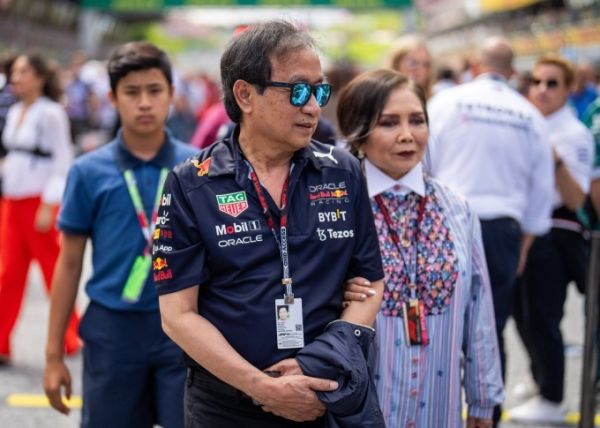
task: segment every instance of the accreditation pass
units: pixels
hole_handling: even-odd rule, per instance
[[[289,349],[304,348],[303,314],[301,298],[295,298],[292,304],[285,303],[284,299],[275,299],[275,310],[277,341],[277,345],[278,349]]]

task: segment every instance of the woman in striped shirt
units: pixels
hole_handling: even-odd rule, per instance
[[[478,219],[469,209],[464,200],[433,179],[423,174],[421,162],[428,138],[428,120],[424,93],[413,81],[395,71],[378,70],[361,74],[341,92],[337,113],[342,133],[346,136],[351,151],[362,159],[379,239],[385,274],[385,291],[381,309],[377,317],[377,361],[373,373],[382,410],[388,427],[450,428],[463,426],[461,386],[464,386],[468,412],[467,427],[490,427],[493,408],[503,400],[503,390],[490,287]],[[350,280],[346,300],[368,298],[368,288],[361,287],[361,279]]]

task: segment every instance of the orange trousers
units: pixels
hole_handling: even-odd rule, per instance
[[[21,308],[28,273],[31,261],[35,259],[38,263],[41,269],[47,291],[49,292],[59,251],[59,235],[54,223],[48,232],[42,233],[35,230],[34,224],[36,212],[41,202],[39,196],[25,199],[11,199],[3,198],[0,202],[0,356],[10,357],[11,352],[10,343],[11,335]],[[79,317],[75,311],[71,316],[65,338],[65,350],[68,354],[76,352],[80,345],[78,334]]]

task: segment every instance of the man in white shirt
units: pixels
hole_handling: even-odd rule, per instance
[[[473,81],[447,90],[435,96],[429,104],[430,134],[427,162],[430,174],[465,196],[481,221],[483,238],[492,287],[499,345],[503,368],[505,360],[502,333],[510,313],[516,276],[523,268],[533,236],[544,234],[549,229],[552,195],[554,185],[551,150],[547,140],[544,119],[527,100],[507,85],[507,80],[513,73],[513,52],[509,42],[502,38],[496,37],[486,40],[472,65]],[[496,408],[495,421],[499,419],[500,409]]]
[[[574,68],[568,61],[555,55],[547,55],[537,60],[532,73],[532,83],[529,89],[529,98],[545,117],[548,125],[549,138],[554,154],[556,187],[553,202],[552,229],[545,235],[537,237],[531,248],[527,264],[519,286],[518,310],[515,308],[515,319],[531,360],[532,374],[540,393],[511,411],[512,419],[543,423],[564,422],[565,410],[561,405],[564,387],[564,347],[560,326],[568,284],[573,280],[581,292],[584,292],[585,276],[588,256],[586,240],[583,235],[583,229],[576,216],[576,211],[582,206],[589,191],[594,157],[594,137],[577,118],[573,110],[566,104],[574,82]]]

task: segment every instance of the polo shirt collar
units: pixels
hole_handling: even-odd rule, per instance
[[[505,77],[498,73],[491,72],[487,72],[480,75],[475,78],[475,80],[491,80],[504,83],[507,85],[508,81]]]
[[[422,164],[420,162],[416,165],[407,173],[398,180],[394,180],[374,165],[366,158],[364,161],[365,174],[367,182],[369,197],[373,197],[386,191],[401,194],[405,194],[414,192],[420,196],[425,196],[425,187]]]
[[[208,176],[215,176],[231,174],[236,175],[241,174],[240,179],[243,179],[247,174],[246,168],[240,168],[240,166],[245,164],[243,155],[241,151],[238,138],[240,130],[239,125],[237,125],[231,135],[226,141],[226,144],[220,144],[215,146],[211,152],[211,164]],[[300,166],[310,161],[319,170],[320,166],[312,153],[312,148],[309,146],[298,150],[294,154],[292,159],[293,165]]]
[[[175,154],[174,145],[172,140],[172,136],[169,131],[165,129],[165,139],[163,144],[155,156],[151,159],[147,161],[140,159],[131,153],[124,143],[121,129],[119,131],[116,138],[116,152],[115,150],[117,164],[121,170],[132,170],[142,163],[151,163],[163,168],[171,169],[174,164]]]

